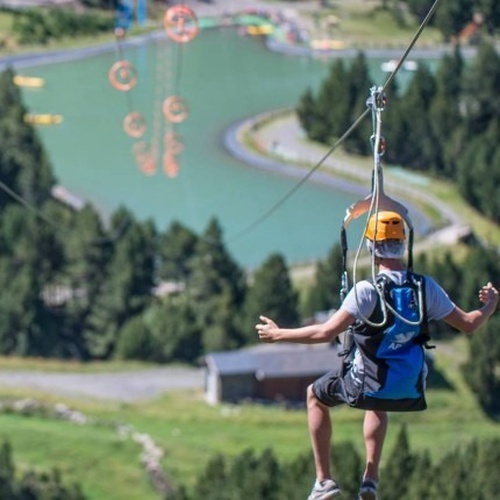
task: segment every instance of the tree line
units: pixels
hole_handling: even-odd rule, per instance
[[[26,470],[21,474],[18,473],[14,460],[12,448],[8,441],[4,441],[0,447],[0,498],[3,500],[84,500],[85,498],[79,485],[65,485],[62,480],[60,472],[57,469],[50,472],[39,472],[31,470]]]
[[[288,264],[282,254],[272,254],[256,269],[250,271],[241,267],[226,248],[221,227],[216,219],[210,220],[204,232],[197,234],[177,221],[164,231],[159,231],[151,220],[139,221],[124,207],[115,210],[106,225],[90,203],[77,212],[52,197],[51,192],[56,180],[36,130],[22,119],[26,112],[19,89],[13,83],[14,71],[8,70],[0,75],[0,220],[0,285],[5,292],[0,303],[0,355],[11,355],[68,358],[84,360],[134,359],[163,363],[175,361],[194,363],[207,352],[239,348],[258,342],[254,327],[260,313],[271,316],[284,326],[296,325],[316,312],[338,308],[342,259],[339,245],[334,245],[325,259],[317,263],[315,283],[299,292],[293,285]],[[442,257],[422,256],[417,263],[416,270],[433,274],[448,291],[453,299],[465,308],[477,306],[477,290],[488,278],[500,283],[500,271],[497,251],[472,244],[466,252],[476,265],[467,268],[451,251]],[[500,340],[488,326],[471,343],[473,369],[468,371],[469,382],[488,411],[496,411],[499,403],[491,398],[491,389],[499,387],[497,368],[500,357]],[[161,286],[170,287],[168,294],[157,293]],[[440,324],[439,331],[448,331]]]
[[[458,45],[453,53],[442,58],[435,74],[422,59],[411,81],[405,89],[401,89],[396,77],[387,90],[388,104],[382,115],[383,134],[388,141],[384,161],[456,182],[461,194],[468,203],[494,222],[500,222],[500,200],[496,192],[500,181],[500,171],[496,166],[500,161],[500,145],[497,139],[500,132],[500,99],[498,92],[500,81],[500,57],[492,44],[484,43],[478,47],[476,58],[465,60]],[[303,94],[297,108],[299,120],[310,139],[330,145],[343,135],[366,108],[367,90],[373,87],[365,55],[361,52],[350,65],[340,58],[332,64],[329,74],[315,94],[310,88]],[[365,155],[371,154],[371,143],[367,140],[373,132],[370,120],[364,120],[345,141],[344,148],[349,152]]]
[[[112,33],[115,22],[114,18],[111,14],[92,11],[84,12],[77,12],[70,8],[38,7],[37,8],[15,9],[4,8],[3,10],[13,14],[12,33],[19,45],[46,45],[52,41],[67,38],[90,36],[101,33]]]
[[[497,472],[500,455],[500,440],[483,441],[475,440],[466,446],[453,450],[434,462],[427,450],[417,453],[412,451],[409,444],[406,427],[402,425],[393,448],[381,472],[380,497],[386,500],[416,500],[429,499],[454,500],[458,498],[467,498],[471,500],[490,500],[497,497],[500,481]],[[237,498],[253,500],[300,500],[307,497],[315,477],[312,457],[306,453],[287,463],[279,462],[270,448],[259,454],[249,449],[232,459],[219,455],[213,457],[197,480],[192,492],[180,487],[176,495],[167,497],[172,500],[188,500],[202,498],[209,500],[231,500]],[[350,442],[342,442],[332,447],[332,460],[334,475],[338,481],[346,498],[356,498],[364,466],[362,458]]]

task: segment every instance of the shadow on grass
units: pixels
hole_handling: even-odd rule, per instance
[[[426,360],[428,367],[428,373],[426,383],[427,388],[438,389],[450,390],[450,391],[454,389],[453,385],[448,381],[442,371],[438,370],[433,359],[428,356]]]

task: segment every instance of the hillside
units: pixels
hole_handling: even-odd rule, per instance
[[[78,397],[63,397],[40,391],[0,386],[3,411],[0,415],[0,438],[11,441],[17,462],[45,471],[57,466],[67,481],[80,482],[87,497],[96,500],[132,499],[151,500],[158,498],[139,459],[142,447],[139,435],[148,435],[162,453],[161,468],[173,481],[192,487],[209,459],[217,453],[232,457],[250,448],[260,453],[270,445],[280,460],[289,461],[310,450],[304,410],[247,404],[236,406],[225,405],[213,407],[204,402],[202,389],[169,392],[153,400],[125,403]],[[434,386],[428,390],[428,411],[416,414],[392,414],[386,449],[392,449],[401,424],[407,423],[411,449],[417,451],[428,449],[433,459],[439,459],[459,445],[464,445],[472,440],[500,438],[500,425],[485,418],[463,380],[459,369],[467,353],[466,338],[458,337],[451,341],[440,343],[436,351],[436,364],[441,376],[434,379]],[[334,442],[352,441],[361,454],[362,450],[361,426],[362,412],[345,408],[332,411],[335,428]],[[35,365],[37,371],[67,371],[67,366],[39,360]],[[102,371],[102,365],[84,367],[85,372]],[[23,362],[16,363],[14,370],[23,370]],[[140,375],[135,364],[132,373]],[[32,360],[27,362],[33,371],[34,367]],[[120,370],[126,369],[126,365],[120,365]]]

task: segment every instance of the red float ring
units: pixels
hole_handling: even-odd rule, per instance
[[[176,162],[175,157],[167,152],[167,153],[164,154],[163,163],[163,168],[165,175],[166,175],[170,178],[174,178],[178,175],[179,169],[179,164]]]
[[[138,112],[130,112],[125,118],[123,124],[124,129],[125,133],[131,137],[135,138],[139,138],[143,136],[146,131],[147,125],[144,117]]]
[[[189,113],[187,105],[185,101],[180,97],[175,95],[167,97],[163,103],[163,113],[167,121],[174,123],[179,123],[183,121],[188,117]]]
[[[114,31],[115,36],[117,39],[121,39],[125,38],[126,34],[126,30],[122,27],[116,27]]]
[[[196,37],[199,31],[198,20],[195,12],[191,9],[183,5],[178,5],[169,8],[165,13],[164,18],[164,25],[167,36],[177,43],[187,43]]]
[[[132,146],[132,150],[136,160],[137,165],[140,171],[144,174],[150,176],[156,174],[157,169],[155,155],[152,154],[151,149],[149,144],[143,141],[139,141]]]
[[[129,62],[124,60],[119,61],[115,62],[108,72],[109,81],[113,87],[120,91],[128,91],[135,87],[137,80],[137,73],[133,65]]]
[[[173,156],[176,156],[182,153],[184,149],[184,145],[180,136],[176,132],[170,131],[165,134],[164,141],[164,145],[167,153]]]

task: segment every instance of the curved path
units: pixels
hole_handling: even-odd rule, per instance
[[[0,371],[0,387],[23,387],[75,398],[94,398],[125,402],[140,401],[156,397],[169,390],[203,389],[204,369],[198,369],[161,367],[154,369],[112,373],[46,373],[22,371]],[[304,177],[305,169],[293,166],[290,161],[300,161],[313,166],[324,156],[326,149],[304,140],[302,132],[295,118],[290,113],[287,119],[272,120],[265,126],[255,126],[261,122],[262,116],[244,120],[229,127],[224,136],[224,145],[235,157],[252,166],[300,178]],[[86,58],[116,50],[116,41],[89,47],[0,57],[0,71],[9,68],[19,69]],[[360,179],[360,183],[349,182],[330,173],[315,172],[310,179],[363,197],[367,194],[366,186],[370,186],[371,172],[356,165],[330,156],[324,164],[331,170],[355,175]],[[289,4],[290,9],[298,6],[293,2],[273,2],[253,0],[217,0],[213,3],[203,3],[192,0],[186,0],[200,16],[209,16],[246,8],[276,9],[280,12]],[[449,224],[446,228],[431,233],[419,245],[433,244],[437,242],[452,243],[467,230],[462,221],[443,203],[420,189],[419,196],[438,210]],[[271,50],[302,56],[352,57],[358,49],[319,51],[283,43],[269,37],[266,46]],[[121,42],[125,47],[139,45],[164,37],[164,32],[158,31],[146,35],[129,38]],[[402,49],[368,49],[364,50],[368,57],[396,58],[402,53]],[[263,154],[257,154],[242,145],[241,135],[252,128],[254,133],[254,140],[259,144]],[[414,50],[411,57],[437,57],[451,51],[450,47],[443,46],[434,49]],[[414,193],[417,187],[411,183],[386,180],[385,184],[399,190],[402,195]],[[422,217],[419,221],[414,221],[422,233],[428,233],[431,229],[426,218]],[[317,8],[317,1],[301,3],[301,7]],[[474,54],[474,49],[466,49],[466,56]]]
[[[223,142],[227,150],[235,157],[251,166],[302,179],[311,168],[327,154],[329,148],[307,140],[294,113],[289,110],[278,110],[244,120],[230,126],[225,132]],[[404,200],[404,204],[409,209],[416,232],[427,237],[418,243],[419,248],[434,244],[452,244],[470,233],[470,229],[454,211],[439,199],[429,193],[424,186],[429,182],[425,177],[401,171],[402,177],[384,175],[384,186],[389,187],[388,195]],[[372,169],[345,158],[337,159],[334,153],[324,160],[323,166],[326,171],[316,171],[310,176],[310,181],[322,183],[338,190],[349,192],[363,198],[370,193]],[[438,211],[445,226],[437,230],[433,228],[429,219],[408,200],[416,198]],[[259,151],[252,150],[247,147],[243,138],[245,134],[250,134]],[[359,182],[345,180],[345,175],[359,179]],[[294,165],[294,163],[309,165],[307,168]]]

